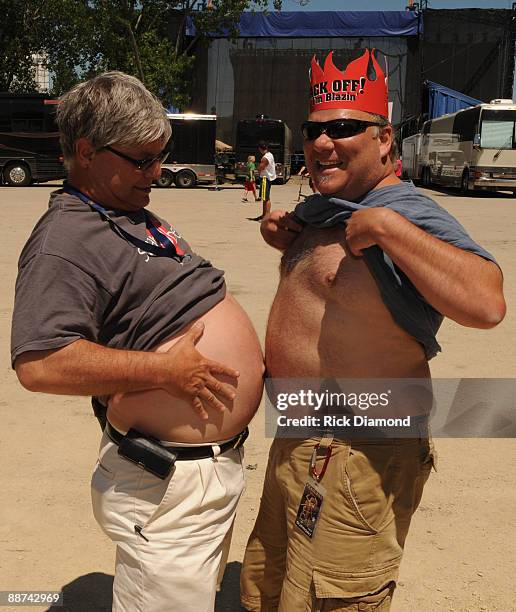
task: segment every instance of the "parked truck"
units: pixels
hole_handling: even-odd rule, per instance
[[[188,113],[184,114],[167,114],[172,128],[172,135],[167,145],[170,154],[162,167],[162,173],[156,184],[161,187],[169,187],[174,184],[180,188],[190,188],[200,183],[214,183],[216,179],[215,150],[216,128],[216,115],[208,115]]]
[[[248,156],[253,155],[256,159],[257,167],[261,157],[258,149],[258,141],[265,141],[269,143],[269,149],[275,160],[277,180],[281,183],[286,183],[291,175],[292,136],[289,128],[282,120],[270,118],[264,115],[259,115],[254,119],[239,120],[236,130],[235,149],[236,154],[235,173],[236,178],[246,178],[246,163]]]
[[[12,186],[27,186],[33,183],[63,179],[66,175],[59,140],[59,135],[55,120],[55,111],[58,101],[50,98],[44,94],[24,94],[0,93],[0,183]]]
[[[498,99],[486,104],[480,104],[424,122],[421,132],[404,139],[402,144],[403,178],[420,181],[425,188],[434,184],[459,188],[463,194],[479,189],[508,190],[516,194],[516,105],[512,100]]]

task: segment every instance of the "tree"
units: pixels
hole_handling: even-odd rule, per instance
[[[0,26],[0,91],[35,91],[36,87],[34,62],[31,56],[42,50],[32,24],[41,18],[41,3],[33,0],[19,0],[15,2],[7,0],[0,0],[0,13],[1,17]]]
[[[119,70],[136,76],[166,104],[182,108],[188,104],[191,79],[197,45],[212,33],[221,33],[233,40],[238,34],[237,26],[242,12],[251,8],[266,9],[268,0],[206,0],[158,0],[15,0],[0,0],[0,7],[23,6],[22,15],[15,15],[16,11],[8,11],[9,25],[0,30],[0,48],[6,51],[8,60],[0,71],[0,87],[12,90],[14,86],[26,91],[34,87],[33,71],[31,72],[31,53],[37,52],[46,54],[48,67],[52,74],[52,93],[58,95],[70,88],[74,83],[106,70]],[[2,35],[11,41],[5,45]]]

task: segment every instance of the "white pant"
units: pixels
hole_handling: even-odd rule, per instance
[[[113,589],[113,612],[213,612],[218,573],[221,562],[224,539],[232,527],[237,504],[244,487],[244,476],[242,462],[242,449],[231,450],[215,458],[177,462],[170,476],[165,480],[161,480],[118,455],[118,447],[104,434],[101,443],[98,462],[92,477],[92,500],[94,516],[105,533],[117,544],[116,567]],[[134,529],[142,530],[140,536]]]

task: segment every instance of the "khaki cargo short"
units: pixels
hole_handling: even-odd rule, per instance
[[[419,503],[434,460],[433,447],[428,439],[357,441],[334,440],[332,455],[321,483],[326,490],[319,520],[311,540],[294,524],[309,472],[310,459],[318,438],[304,440],[276,439],[271,447],[261,503],[256,523],[248,542],[241,577],[241,603],[247,610],[265,612],[352,611],[389,610],[411,518]],[[323,458],[317,460],[317,470],[322,468]]]

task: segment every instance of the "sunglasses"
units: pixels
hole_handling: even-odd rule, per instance
[[[305,121],[301,126],[302,133],[305,140],[310,141],[317,139],[320,135],[324,133],[331,139],[339,139],[351,137],[363,132],[370,126],[378,126],[381,124],[374,122],[352,119],[337,119],[325,122]]]
[[[163,163],[167,158],[169,154],[168,150],[160,152],[158,155],[151,157],[138,160],[116,150],[110,146],[106,146],[102,148],[107,150],[116,155],[129,162],[134,165],[137,169],[141,171],[145,171],[151,168],[156,162]]]

